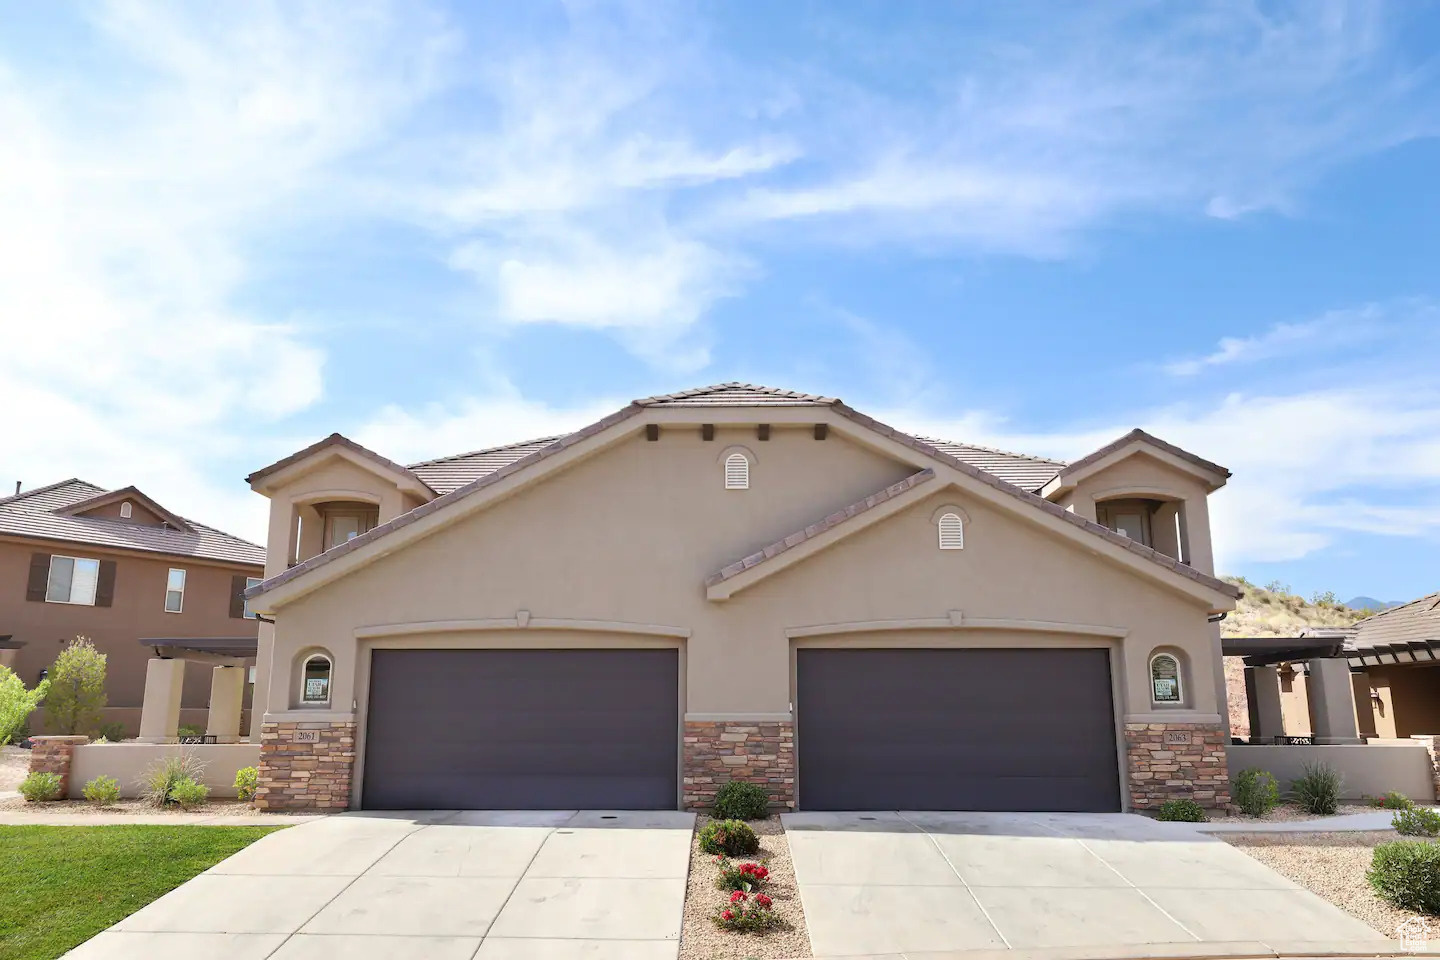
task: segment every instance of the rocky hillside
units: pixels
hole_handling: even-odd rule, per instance
[[[1273,582],[1262,587],[1249,582],[1242,577],[1225,577],[1246,591],[1234,611],[1222,623],[1223,636],[1266,637],[1295,636],[1307,626],[1339,627],[1348,626],[1372,614],[1374,610],[1357,610],[1336,601],[1334,593],[1318,594],[1308,599],[1290,592],[1288,585]],[[1225,667],[1232,735],[1248,736],[1248,711],[1243,678],[1243,664],[1239,658],[1226,658]]]

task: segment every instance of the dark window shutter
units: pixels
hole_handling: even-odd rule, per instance
[[[34,553],[31,560],[26,597],[26,601],[44,601],[47,594],[49,570],[51,555],[44,553]]]
[[[229,614],[230,618],[244,618],[244,593],[247,588],[248,579],[246,575],[233,575],[232,580]]]
[[[95,599],[95,605],[99,607],[111,607],[113,603],[116,576],[117,562],[113,560],[101,560],[99,564],[98,576]]]

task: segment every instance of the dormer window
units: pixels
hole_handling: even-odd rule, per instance
[[[1102,525],[1136,542],[1146,546],[1152,546],[1151,515],[1157,502],[1141,499],[1119,499],[1096,504],[1097,521]]]
[[[941,515],[937,523],[938,533],[938,545],[940,550],[963,550],[964,540],[963,520],[958,514],[948,512]]]
[[[131,502],[127,500],[121,503],[119,510],[119,515],[121,519],[132,519],[133,509]]]
[[[746,490],[749,486],[749,460],[744,454],[736,452],[726,457],[724,463],[724,472],[725,490]]]

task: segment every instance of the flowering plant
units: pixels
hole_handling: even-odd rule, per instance
[[[736,864],[723,857],[716,857],[719,874],[716,880],[717,887],[723,889],[749,892],[767,881],[769,876],[769,870],[764,866],[751,862]]]
[[[717,925],[724,929],[739,932],[758,932],[767,930],[779,924],[781,920],[773,911],[773,900],[765,894],[750,894],[742,890],[734,890],[731,895],[727,904],[718,911],[714,918]]]

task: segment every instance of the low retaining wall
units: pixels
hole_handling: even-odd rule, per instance
[[[1300,776],[1306,763],[1327,763],[1334,767],[1343,777],[1342,799],[1351,800],[1380,796],[1391,791],[1398,791],[1416,802],[1434,803],[1436,795],[1430,755],[1423,744],[1401,741],[1337,745],[1230,745],[1227,749],[1231,777],[1248,768],[1260,768],[1274,774],[1283,791],[1288,790],[1290,782]]]
[[[234,778],[237,771],[245,766],[258,766],[260,745],[247,743],[188,745],[127,743],[83,744],[73,749],[69,775],[68,796],[72,799],[82,798],[84,785],[97,776],[106,775],[118,781],[122,797],[138,797],[142,790],[140,783],[148,770],[168,756],[184,752],[205,765],[202,782],[208,786],[212,797],[235,798]]]

